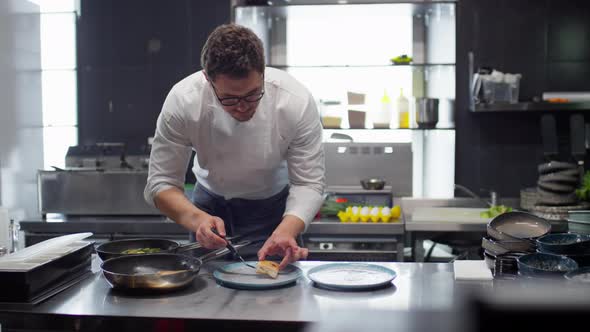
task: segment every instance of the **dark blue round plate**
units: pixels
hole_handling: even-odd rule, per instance
[[[289,265],[281,271],[276,279],[264,274],[257,274],[253,268],[246,266],[244,263],[240,262],[226,265],[214,271],[213,276],[219,285],[231,288],[250,290],[261,290],[278,288],[287,286],[295,283],[297,279],[301,277],[302,273],[301,269],[293,265]],[[248,263],[254,266],[259,262],[250,260]]]
[[[376,264],[356,263],[332,263],[315,267],[309,270],[307,274],[308,278],[314,282],[319,287],[334,290],[367,290],[390,286],[393,279],[397,276],[396,272],[388,268]]]

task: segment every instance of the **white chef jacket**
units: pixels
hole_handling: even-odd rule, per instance
[[[224,111],[202,71],[196,72],[176,84],[167,96],[158,119],[150,157],[148,181],[144,193],[145,200],[152,205],[156,194],[171,187],[176,187],[183,190],[186,170],[192,150],[196,152],[193,170],[198,183],[210,191],[225,198],[264,199],[277,194],[289,183],[290,189],[284,214],[294,215],[304,221],[306,230],[322,203],[325,184],[325,172],[321,122],[313,97],[307,89],[286,72],[267,67],[265,71],[264,94],[253,117],[245,122],[239,122]]]

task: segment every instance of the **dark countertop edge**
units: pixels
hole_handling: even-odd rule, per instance
[[[219,330],[220,326],[224,331],[254,331],[262,332],[279,330],[284,332],[297,331],[305,331],[308,326],[316,322],[269,321],[243,320],[213,319],[206,319],[175,317],[101,316],[95,316],[60,314],[46,314],[6,311],[0,312],[0,321],[3,327],[7,329],[22,326],[22,322],[27,321],[27,327],[36,326],[45,328],[48,326],[74,326],[82,322],[84,326],[96,328],[96,331],[112,331],[114,330],[123,331],[151,330],[157,324],[162,323],[169,327],[174,327],[173,322],[182,322],[182,327],[186,330]]]

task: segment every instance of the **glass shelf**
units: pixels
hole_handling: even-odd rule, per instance
[[[381,3],[402,5],[403,4],[426,5],[445,3],[457,3],[459,0],[381,0],[383,1],[375,0],[350,0],[346,1],[338,0],[275,0],[273,1],[252,1],[254,6],[282,6],[305,5],[341,5],[364,4],[370,4]],[[241,4],[242,0],[237,2],[242,6],[247,6],[247,4]]]
[[[355,109],[348,106],[348,91],[366,95],[361,111],[368,111],[365,127],[370,127],[376,113],[382,109],[382,99],[386,94],[394,106],[399,95],[403,93],[412,107],[412,96],[426,96],[439,99],[439,126],[452,127],[453,104],[444,100],[455,100],[457,2],[426,0],[348,0],[304,0],[248,1],[261,6],[239,6],[246,1],[232,1],[235,22],[249,27],[258,34],[264,44],[269,65],[288,72],[310,91],[316,101],[321,115],[339,117],[343,127],[348,127],[347,110]],[[455,140],[455,128],[421,129],[417,128],[401,129],[350,129],[337,129],[324,129],[322,141],[332,143],[348,142],[341,135],[351,135],[355,143],[410,143],[412,147],[412,194],[418,197],[444,197],[452,194],[452,184],[454,180]],[[389,60],[404,53],[413,58],[413,63],[396,65]],[[338,101],[327,107],[322,101]],[[341,134],[333,138],[331,134]]]
[[[423,67],[446,66],[455,66],[455,63],[412,63],[410,64],[388,64],[366,65],[288,65],[270,64],[266,66],[282,69],[287,68],[378,68],[401,67]]]
[[[471,112],[477,113],[484,112],[552,112],[556,111],[560,112],[575,111],[590,111],[590,102],[560,103],[538,102],[521,102],[513,104],[506,103],[488,104],[475,104]]]

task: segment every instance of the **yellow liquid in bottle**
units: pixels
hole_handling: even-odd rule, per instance
[[[400,128],[409,128],[409,112],[405,111],[407,112],[401,112],[399,115],[400,119],[400,123],[399,124]]]

